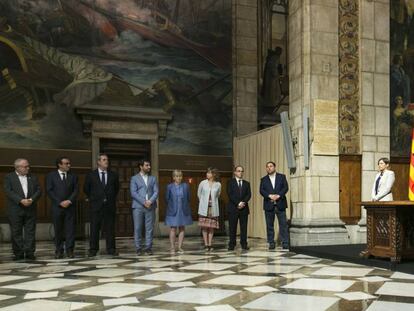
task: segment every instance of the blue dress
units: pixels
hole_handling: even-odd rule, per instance
[[[188,184],[184,183],[178,184],[172,183],[167,186],[166,196],[167,206],[167,211],[165,221],[165,225],[173,227],[191,225],[192,223],[191,210],[189,206],[189,190]]]

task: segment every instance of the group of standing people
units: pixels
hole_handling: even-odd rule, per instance
[[[42,194],[39,181],[35,175],[30,174],[30,166],[27,159],[20,158],[14,161],[15,170],[7,175],[4,182],[11,233],[12,246],[15,260],[28,259],[35,260],[36,205]],[[105,231],[107,255],[117,255],[115,237],[116,202],[119,189],[119,178],[116,172],[109,170],[109,160],[107,154],[100,154],[97,159],[97,169],[86,174],[83,190],[90,205],[90,243],[88,256],[93,257],[98,253],[100,232]],[[61,157],[56,160],[56,169],[48,174],[46,180],[46,192],[51,201],[55,246],[55,258],[74,257],[75,239],[76,203],[79,192],[79,178],[70,170],[71,164],[69,157]],[[139,164],[139,172],[130,179],[130,190],[132,201],[132,212],[134,227],[134,241],[137,255],[152,255],[153,235],[159,188],[156,178],[150,174],[151,162],[143,159]],[[280,237],[283,248],[289,248],[289,241],[286,214],[287,205],[285,196],[288,190],[288,186],[285,175],[276,172],[276,166],[273,161],[266,164],[267,175],[261,179],[260,192],[263,198],[269,249],[275,249],[274,232],[274,220],[277,215],[280,228]],[[189,184],[183,182],[183,172],[175,169],[172,174],[173,182],[167,185],[165,200],[167,204],[165,223],[170,229],[171,252],[183,253],[184,227],[192,224]],[[227,208],[229,224],[229,250],[235,250],[237,226],[240,222],[240,244],[243,251],[248,250],[247,237],[247,229],[251,191],[250,183],[243,178],[244,168],[239,165],[234,168],[234,176],[227,185],[227,193],[229,201]],[[219,226],[219,200],[221,189],[218,169],[208,168],[206,172],[206,179],[199,183],[197,194],[199,202],[198,211],[198,224],[201,228],[205,250],[211,252],[214,232]],[[145,231],[145,241],[141,238]],[[176,248],[177,234],[179,243]]]

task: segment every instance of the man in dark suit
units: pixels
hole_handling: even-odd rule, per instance
[[[239,165],[234,168],[234,178],[228,181],[227,189],[227,193],[229,200],[228,206],[229,234],[229,241],[228,250],[233,251],[236,245],[237,223],[240,222],[240,242],[242,250],[246,251],[249,249],[247,243],[247,227],[249,211],[248,201],[251,199],[251,190],[249,182],[243,179],[243,174],[244,170],[242,166]]]
[[[31,260],[35,260],[34,251],[35,253],[36,214],[36,203],[41,195],[41,189],[37,178],[29,173],[30,168],[28,160],[20,158],[15,160],[14,165],[15,171],[6,175],[4,182],[4,188],[7,199],[7,204],[9,220],[10,224],[12,245],[14,256],[13,260],[20,260],[25,258]]]
[[[119,189],[119,178],[116,173],[108,169],[109,163],[108,156],[104,154],[100,154],[97,162],[98,168],[86,175],[84,187],[84,191],[90,203],[90,245],[89,256],[91,257],[96,256],[99,249],[99,234],[102,227],[104,229],[106,241],[106,250],[109,255],[117,255],[115,241],[116,200]]]
[[[65,157],[61,157],[56,160],[57,170],[51,172],[47,175],[46,182],[47,193],[52,203],[52,213],[55,236],[55,258],[58,259],[63,258],[64,247],[63,242],[65,236],[65,247],[67,258],[74,258],[75,232],[76,201],[78,193],[78,177],[70,172],[71,163],[69,158]]]
[[[289,249],[289,242],[288,227],[286,215],[287,202],[285,196],[288,191],[288,185],[285,174],[277,173],[276,170],[275,163],[271,161],[266,163],[266,170],[268,174],[261,179],[260,186],[260,194],[264,197],[263,206],[265,213],[267,236],[267,240],[269,244],[269,250],[275,250],[274,231],[274,227],[275,213],[277,217],[279,225],[279,238],[282,244],[283,249]]]

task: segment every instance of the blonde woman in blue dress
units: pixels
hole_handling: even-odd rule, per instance
[[[184,253],[182,248],[184,237],[185,225],[191,225],[192,221],[190,205],[190,198],[189,185],[182,182],[183,176],[182,172],[179,170],[174,170],[172,174],[173,182],[167,185],[166,195],[167,209],[165,224],[170,227],[170,233],[169,235],[171,247],[170,252],[175,253],[176,249],[175,247],[177,231],[178,231],[178,246],[177,253]]]

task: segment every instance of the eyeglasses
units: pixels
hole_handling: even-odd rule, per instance
[[[244,172],[244,170],[236,170],[236,172]]]

